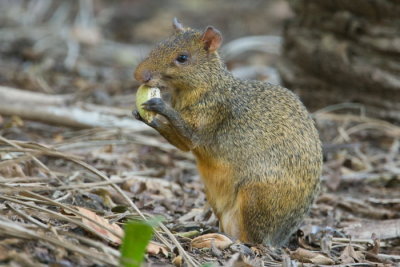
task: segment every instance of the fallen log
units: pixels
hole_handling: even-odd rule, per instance
[[[91,128],[95,127],[106,128],[122,128],[134,131],[151,131],[151,128],[133,118],[130,110],[103,106],[80,102],[76,102],[73,95],[52,95],[27,91],[3,86],[0,86],[0,114],[7,116],[15,115],[24,119],[40,121],[51,124],[76,128]]]

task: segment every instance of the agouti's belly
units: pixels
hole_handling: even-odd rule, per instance
[[[204,183],[207,200],[213,209],[214,212],[220,221],[221,230],[232,236],[238,237],[239,235],[238,219],[239,219],[236,197],[236,193],[234,187],[233,167],[226,163],[218,161],[202,160],[201,157],[197,157],[198,170]]]

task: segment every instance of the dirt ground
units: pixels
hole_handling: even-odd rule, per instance
[[[39,120],[30,120],[29,110],[36,110],[35,106],[18,107],[29,111],[18,115],[0,115],[0,266],[117,266],[119,262],[120,231],[125,221],[142,217],[162,216],[163,223],[146,255],[146,263],[150,266],[180,265],[213,263],[217,266],[395,266],[400,264],[400,126],[387,121],[365,117],[359,105],[341,104],[312,112],[323,142],[324,160],[321,191],[304,223],[285,248],[256,247],[236,241],[226,249],[217,241],[209,248],[195,248],[191,240],[201,234],[218,232],[218,223],[208,206],[192,155],[178,151],[149,128],[99,127],[92,126],[68,127],[67,119],[50,123],[45,115]],[[199,29],[211,24],[223,31],[226,44],[238,38],[255,35],[273,35],[276,44],[284,23],[292,14],[284,1],[191,1],[63,1],[1,1],[0,10],[0,90],[9,87],[47,95],[72,96],[66,108],[94,106],[118,119],[134,120],[130,113],[134,107],[137,84],[132,77],[133,69],[154,44],[170,33],[172,17],[177,16],[185,24]],[[239,76],[279,82],[279,77],[273,69],[280,57],[274,50],[240,49],[226,56],[227,66]],[[247,66],[253,66],[257,71],[248,75]]]

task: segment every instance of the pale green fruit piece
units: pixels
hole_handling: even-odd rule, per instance
[[[144,110],[142,106],[141,105],[147,101],[152,98],[161,98],[160,90],[158,88],[154,87],[150,87],[143,84],[138,88],[136,95],[136,106],[139,113],[142,118],[148,122],[152,121],[156,115],[156,113],[154,112]]]

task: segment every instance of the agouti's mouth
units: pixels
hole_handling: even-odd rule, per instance
[[[155,80],[151,80],[145,83],[147,86],[152,87],[156,87],[160,89],[160,90],[164,90],[168,89],[166,84],[161,80],[157,79],[153,79]]]
[[[162,90],[167,90],[170,89],[166,86],[160,86],[159,89]]]

